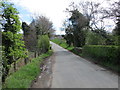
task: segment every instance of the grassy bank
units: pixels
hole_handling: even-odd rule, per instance
[[[54,38],[56,39],[50,40],[55,43],[68,50],[80,56],[82,55],[79,51],[74,48],[74,46],[70,45],[72,46],[68,46],[68,45],[63,38],[61,41],[59,38]]]
[[[52,51],[50,51],[46,53],[41,55],[36,58],[32,59],[31,62],[21,68],[21,69],[7,77],[5,84],[3,85],[3,89],[6,88],[29,88],[31,84],[31,83],[36,77],[37,76],[38,76],[41,71],[40,70],[40,65],[44,59],[44,58],[48,57],[52,55]]]
[[[68,47],[68,45],[63,38],[62,40],[61,40],[57,38],[56,38],[52,40],[51,41],[57,44],[66,49],[71,51],[72,50],[75,48],[72,46]]]

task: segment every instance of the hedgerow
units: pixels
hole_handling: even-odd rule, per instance
[[[119,51],[118,46],[114,46],[110,45],[112,46],[108,45],[110,46],[100,45],[87,45],[83,47],[83,56],[91,57],[101,62],[109,62],[114,64],[118,64],[120,62],[118,58],[120,56],[118,55],[120,50]]]
[[[89,58],[96,63],[100,65],[105,66],[105,67],[110,69],[114,71],[119,73],[120,71],[120,54],[119,56],[120,52],[120,47],[118,46],[112,46],[108,45],[110,46],[100,45],[87,45],[83,47],[82,55],[85,57]]]

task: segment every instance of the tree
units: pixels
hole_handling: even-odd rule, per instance
[[[24,34],[24,39],[23,39],[25,41],[25,46],[29,51],[34,52],[36,51],[36,43],[37,43],[37,40],[36,40],[36,33],[35,30],[33,28],[31,28],[32,27],[32,25],[28,25],[26,22],[22,22],[22,30],[23,30],[23,34]],[[31,27],[30,26],[31,26]]]
[[[14,68],[16,71],[16,62],[19,58],[26,57],[25,50],[24,42],[22,40],[22,36],[23,35],[19,34],[21,28],[21,24],[19,20],[18,13],[18,11],[16,10],[17,9],[12,6],[14,5],[8,2],[2,2],[2,18],[4,21],[2,23],[3,30],[2,32],[2,36],[3,56],[4,54],[3,59],[4,59],[2,65],[3,63],[3,80],[2,78],[3,82],[9,71],[9,67],[13,62],[14,64]]]
[[[42,38],[42,35],[48,35],[49,36],[49,39],[52,35],[54,33],[54,29],[53,28],[52,22],[47,18],[43,16],[38,16],[34,18],[33,21],[30,23],[29,27],[30,27],[30,30],[29,31],[30,31],[30,34],[28,35],[28,38],[30,36],[32,37],[31,39],[32,39],[32,44],[35,44],[32,46],[33,50],[37,54],[38,53],[40,54],[40,52],[42,53],[42,51],[44,52],[45,51],[39,48],[39,46],[38,46],[39,44],[38,43],[39,43],[40,38]],[[39,51],[39,50],[42,50],[42,51]],[[40,37],[41,36],[41,37]]]
[[[89,32],[88,33],[92,31],[93,33],[97,33],[95,34],[101,36],[99,37],[105,39],[103,40],[103,43],[107,45],[109,44],[113,44],[113,40],[110,39],[108,33],[105,31],[104,18],[101,18],[105,15],[99,11],[103,8],[99,6],[102,4],[93,2],[85,1],[85,2],[81,2],[79,5],[75,5],[73,2],[70,6],[72,7],[72,10],[67,9],[68,13],[69,11],[71,16],[69,19],[70,22],[71,20],[70,24],[72,24],[73,31],[74,33],[73,32],[74,40],[74,46],[83,46],[85,43],[86,36],[87,34],[85,33]],[[104,43],[104,41],[105,40],[106,43]]]
[[[116,1],[118,2],[113,2],[112,5],[111,3],[109,8],[106,8],[104,9],[100,12],[104,14],[104,17],[101,18],[110,18],[114,20],[116,24],[116,26],[114,30],[113,31],[113,36],[114,34],[116,38],[117,36],[118,44],[116,45],[120,45],[120,0]]]
[[[96,32],[96,30],[100,31],[100,33],[103,28],[104,30],[104,28],[101,23],[101,27],[100,27],[96,25],[100,22],[104,22],[101,20],[100,21],[100,17],[98,20],[98,15],[100,3],[96,3],[87,1],[86,2],[82,2],[78,5],[75,5],[74,2],[69,6],[73,8],[72,9],[68,9],[67,7],[67,11],[70,13],[71,17],[69,19],[71,25],[72,23],[73,28],[73,32],[74,40],[73,39],[74,46],[81,47],[84,45],[85,45],[85,40],[87,31],[91,30],[95,32]]]
[[[70,25],[65,28],[65,32],[66,34],[64,38],[65,38],[66,42],[70,47],[72,43],[73,45],[73,37],[74,39],[73,34],[73,29],[71,25]]]
[[[69,13],[71,13],[71,15],[69,19],[70,23],[72,26],[73,32],[72,30],[73,36],[73,45],[76,47],[83,47],[81,46],[85,45],[85,35],[84,31],[85,29],[83,28],[86,28],[88,21],[86,17],[81,13],[77,10],[79,9],[75,9],[73,10],[69,10]],[[69,28],[69,26],[67,30],[66,28],[67,32],[70,31]]]
[[[24,36],[29,34],[30,33],[29,30],[30,32],[30,27],[29,26],[26,22],[22,22],[22,28]]]
[[[85,15],[88,21],[87,25],[88,29],[94,30],[94,28],[98,30],[101,29],[105,28],[102,26],[100,28],[100,25],[99,26],[97,25],[98,23],[101,24],[101,25],[103,24],[99,22],[103,22],[101,18],[100,20],[100,13],[99,12],[101,7],[99,6],[102,4],[90,1],[85,1],[80,3],[79,2],[79,7],[80,9],[83,14],[84,15]]]
[[[120,0],[119,1],[114,3],[113,6],[114,4],[114,8],[111,8],[112,12],[112,13],[116,18],[116,26],[114,30],[113,29],[114,35],[116,35],[118,42],[117,46],[118,45],[120,45]]]
[[[54,32],[53,25],[52,23],[49,19],[44,16],[38,16],[33,20],[34,22],[34,27],[36,30],[36,34],[39,35],[48,35],[50,38]]]

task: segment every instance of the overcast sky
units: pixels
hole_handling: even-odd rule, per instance
[[[66,19],[67,13],[64,12],[68,6],[69,6],[71,2],[79,3],[81,1],[91,1],[102,2],[105,0],[9,0],[12,1],[15,5],[15,6],[18,10],[20,12],[20,16],[21,20],[27,22],[28,24],[30,23],[32,19],[31,20],[31,16],[35,15],[33,14],[43,15],[49,18],[53,23],[54,27],[57,31],[56,33],[59,34],[61,33],[60,30],[60,29],[62,26],[63,21]],[[106,6],[106,2],[105,4],[102,5],[105,6]],[[63,33],[65,32],[61,32]]]

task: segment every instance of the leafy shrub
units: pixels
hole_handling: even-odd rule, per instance
[[[47,35],[41,35],[43,36],[39,36],[38,39],[38,50],[42,53],[47,52],[48,51],[50,46],[49,39]]]
[[[83,47],[83,56],[91,57],[95,59],[100,62],[104,62],[108,63],[117,64],[119,63],[120,65],[120,62],[118,58],[120,56],[118,55],[120,52],[120,50],[118,46],[114,46],[110,45],[112,46],[108,45],[110,46],[100,45],[87,45]]]
[[[120,36],[113,36],[114,38],[114,44],[116,45],[120,45]]]
[[[89,45],[101,45],[105,44],[105,38],[104,38],[100,35],[96,33],[92,32],[89,31],[87,34],[86,40],[86,44]]]

